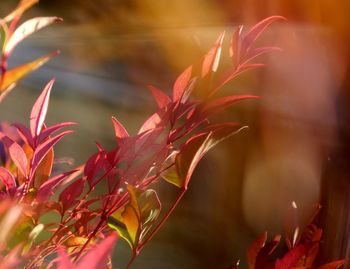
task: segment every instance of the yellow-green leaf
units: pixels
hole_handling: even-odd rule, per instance
[[[131,185],[128,185],[128,190],[130,199],[128,204],[123,208],[115,212],[109,217],[108,222],[109,227],[117,231],[120,236],[125,239],[133,250],[137,249],[138,246],[153,224],[159,215],[160,209],[160,203],[156,193],[154,190],[149,190],[143,191],[136,188]]]
[[[4,98],[2,97],[9,92],[17,82],[29,73],[35,70],[44,64],[48,61],[53,57],[59,53],[55,52],[48,55],[44,56],[29,63],[27,63],[9,70],[5,73],[2,79],[2,83],[0,87],[0,100]]]

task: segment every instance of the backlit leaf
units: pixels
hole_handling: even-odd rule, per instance
[[[73,132],[74,131],[66,131],[60,134],[59,134],[52,138],[50,138],[43,143],[39,145],[37,149],[35,151],[32,160],[31,170],[32,176],[44,158],[49,152],[56,143],[60,141],[63,137]]]
[[[61,193],[59,196],[59,201],[62,203],[63,209],[64,212],[72,206],[77,200],[82,193],[84,189],[85,181],[83,178],[80,178],[66,187]]]
[[[181,74],[180,75],[176,80],[173,87],[173,102],[180,101],[187,87],[192,75],[192,66],[190,66]]]
[[[9,190],[16,187],[16,183],[15,179],[11,173],[5,168],[4,167],[0,167],[0,180],[5,186],[7,191],[8,190]]]
[[[267,239],[267,232],[264,232],[264,233],[254,240],[254,241],[250,246],[247,251],[247,258],[248,268],[251,269],[255,269],[255,266],[256,258],[259,252],[264,246]]]
[[[44,123],[46,116],[48,108],[49,100],[52,87],[56,79],[52,79],[45,87],[44,89],[36,101],[32,109],[30,117],[30,129],[33,137],[38,136],[40,133]]]
[[[221,48],[223,41],[225,33],[226,32],[222,32],[219,36],[214,45],[204,57],[204,59],[202,65],[202,69],[201,74],[202,78],[206,76],[209,72],[216,72],[217,69],[219,64],[221,53]]]
[[[10,156],[12,160],[23,176],[27,177],[28,173],[27,165],[28,167],[28,161],[25,153],[21,146],[16,142],[6,136],[2,136],[2,140],[6,147],[8,148]]]
[[[63,20],[57,17],[36,17],[38,18],[33,18],[28,20],[18,27],[7,41],[5,45],[4,44],[3,52],[5,55],[9,55],[13,50],[16,46],[19,43],[24,39],[43,28],[55,22],[58,22]]]
[[[117,235],[116,234],[112,234],[107,237],[93,248],[89,250],[89,251],[81,260],[78,264],[76,268],[77,269],[97,269],[104,268],[107,262],[109,256],[111,255],[112,251],[117,239]]]
[[[341,266],[345,264],[346,260],[344,259],[340,260],[337,260],[323,265],[317,268],[320,269],[337,269],[341,267]]]
[[[254,25],[244,37],[242,41],[241,49],[243,53],[246,53],[250,49],[252,45],[255,41],[268,26],[272,23],[279,20],[285,20],[285,18],[281,16],[271,16],[267,18]]]
[[[133,250],[135,250],[144,237],[151,228],[153,223],[155,222],[159,215],[161,205],[155,190],[149,190],[143,191],[136,188],[129,184],[128,186],[128,190],[130,198],[129,202],[122,210],[118,210],[109,217],[108,222],[109,227],[117,231],[121,237],[125,239]]]
[[[48,61],[53,57],[59,53],[55,52],[48,55],[35,60],[29,63],[24,64],[9,70],[7,70],[3,77],[2,83],[0,87],[0,91],[1,93],[0,98],[0,102],[4,97],[5,95],[9,93],[9,92],[17,82],[29,73],[35,70],[44,64]]]
[[[152,85],[147,85],[148,90],[149,89],[153,96],[160,109],[161,109],[167,106],[171,101],[169,97],[163,92],[157,88]]]

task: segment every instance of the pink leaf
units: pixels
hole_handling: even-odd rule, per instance
[[[9,55],[17,45],[19,43],[24,39],[43,28],[55,22],[63,21],[62,20],[62,19],[55,17],[38,17],[26,21],[21,25],[17,28],[13,34],[5,44],[4,47],[4,53],[5,55]]]
[[[40,201],[44,201],[48,198],[53,194],[52,192],[54,188],[55,188],[65,179],[69,176],[78,171],[80,170],[75,170],[61,174],[58,175],[48,180],[40,186],[39,190],[38,191],[37,196],[36,198]]]
[[[17,129],[17,130],[20,136],[23,140],[26,143],[32,147],[33,147],[33,138],[29,129],[23,125],[18,123],[13,124]]]
[[[108,258],[112,251],[117,239],[117,235],[116,234],[112,234],[106,238],[99,244],[98,244],[87,253],[78,264],[78,265],[76,269],[97,269],[104,268],[107,262]]]
[[[160,109],[162,109],[168,105],[171,101],[171,99],[163,92],[157,88],[151,85],[147,85],[147,87],[151,92],[154,98]]]
[[[2,140],[6,147],[8,148],[10,156],[12,160],[21,173],[22,173],[26,178],[28,174],[27,167],[28,161],[26,155],[21,146],[11,139],[9,137],[2,135]]]
[[[56,143],[60,141],[63,137],[73,132],[74,131],[68,130],[70,131],[66,131],[54,137],[47,140],[43,143],[38,146],[35,150],[33,155],[31,169],[31,175],[35,175],[34,174],[37,168],[43,159],[46,155]]]
[[[141,127],[139,131],[138,130],[138,134],[140,134],[158,127],[162,120],[158,112],[153,114],[152,114],[144,123]]]
[[[191,66],[187,68],[176,80],[173,87],[173,101],[175,102],[180,101],[189,82],[191,78],[192,72],[192,66]]]
[[[55,80],[53,78],[45,87],[43,91],[40,96],[39,96],[32,109],[30,117],[30,129],[33,137],[38,136],[40,133],[47,113],[49,101],[50,93]]]
[[[78,123],[70,122],[64,122],[62,123],[56,124],[48,127],[43,130],[42,131],[39,136],[38,138],[38,142],[39,144],[43,142],[44,140],[50,136],[55,132],[65,127],[72,126],[72,125],[76,125]]]
[[[123,125],[114,117],[112,117],[112,122],[114,126],[115,134],[115,135],[118,141],[119,140],[129,137],[129,135],[127,131]]]
[[[217,39],[214,45],[204,57],[204,59],[202,65],[201,78],[205,77],[209,72],[216,72],[219,62],[221,54],[221,48],[223,41],[225,33],[226,32],[222,32]]]
[[[0,178],[1,182],[5,185],[7,191],[16,187],[16,183],[15,179],[11,173],[6,169],[4,167],[0,167]]]
[[[251,47],[255,41],[266,28],[272,23],[278,20],[286,20],[284,17],[280,16],[271,16],[261,21],[251,28],[247,34],[244,37],[242,41],[241,50],[244,55]]]
[[[63,208],[63,212],[64,212],[72,206],[77,200],[82,193],[84,189],[85,184],[85,180],[82,178],[80,178],[66,187],[61,193],[59,196],[59,200],[62,204]]]
[[[107,156],[105,151],[100,151],[93,155],[92,155],[86,163],[85,167],[84,168],[84,174],[86,177],[86,179],[90,185],[91,186],[93,186],[97,184],[98,183],[95,178],[95,177],[98,172],[99,171],[104,168],[104,164],[107,162],[106,158]]]
[[[64,249],[61,246],[58,250],[58,255],[59,253],[57,260],[58,260],[58,264],[57,269],[75,269],[77,268],[73,265]]]

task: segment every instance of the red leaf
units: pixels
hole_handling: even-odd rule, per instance
[[[274,268],[274,264],[271,260],[270,256],[275,250],[280,242],[281,237],[280,235],[276,235],[272,241],[268,242],[266,242],[263,248],[259,251],[257,257],[256,255],[255,268],[258,269],[264,269],[271,268],[276,269]]]
[[[40,201],[44,201],[50,196],[53,194],[53,189],[57,187],[61,182],[69,176],[78,171],[80,170],[74,170],[72,171],[61,174],[58,175],[50,179],[43,184],[41,186],[38,191],[37,196],[36,198]]]
[[[237,28],[233,33],[231,40],[230,47],[230,56],[235,67],[238,64],[240,55],[239,56],[239,52],[240,46],[239,48],[240,37],[242,32],[243,26],[241,25],[237,27]]]
[[[72,206],[77,200],[82,193],[84,189],[85,181],[83,178],[80,178],[66,187],[61,193],[59,196],[59,200],[62,204],[63,208],[63,212],[64,212]]]
[[[227,83],[243,73],[251,70],[265,66],[264,64],[251,64],[247,65],[241,66],[231,68],[226,71],[219,80],[218,82],[209,96],[213,96],[217,91]]]
[[[106,238],[99,244],[97,245],[88,252],[82,259],[78,264],[76,269],[97,269],[104,268],[107,262],[108,256],[111,255],[114,246],[117,239],[117,235],[116,234],[112,234]]]
[[[58,256],[57,261],[58,259],[58,264],[57,269],[75,269],[77,268],[73,265],[64,249],[61,246],[58,250]]]
[[[284,17],[280,16],[269,16],[271,17],[266,18],[258,23],[249,30],[249,31],[244,37],[242,41],[241,50],[244,55],[250,49],[252,45],[255,41],[266,28],[272,23],[278,20],[286,20]]]
[[[267,239],[267,232],[264,232],[264,233],[254,240],[252,244],[250,246],[247,251],[247,258],[248,268],[251,269],[255,269],[255,265],[257,256],[259,252],[264,246]]]
[[[90,185],[91,186],[93,186],[97,184],[98,183],[95,178],[95,177],[98,172],[99,171],[104,168],[105,163],[107,162],[106,158],[107,156],[105,151],[100,151],[93,155],[92,155],[86,163],[85,167],[84,168],[84,174],[86,177],[86,179]]]
[[[15,179],[11,173],[6,169],[4,167],[0,167],[0,178],[1,182],[5,185],[7,191],[11,189],[16,187],[16,183]]]
[[[112,122],[114,126],[115,134],[116,137],[119,142],[122,139],[129,137],[129,135],[127,131],[123,125],[114,117],[112,117]]]
[[[33,147],[33,139],[31,133],[29,129],[23,125],[18,123],[13,124],[17,129],[18,133],[25,143]]]
[[[337,260],[323,265],[317,268],[320,269],[337,269],[341,266],[345,264],[346,260],[344,259],[340,260]]]
[[[157,88],[151,85],[147,85],[147,87],[151,92],[154,98],[160,109],[162,109],[166,107],[171,101],[171,99],[163,92]]]
[[[305,256],[310,249],[313,245],[314,244],[302,244],[304,245],[299,245],[294,248],[290,249],[282,258],[283,259],[277,259],[275,265],[275,269],[291,269],[297,265],[297,264],[303,256]]]
[[[204,59],[202,65],[201,78],[205,77],[209,72],[216,72],[220,60],[221,52],[221,48],[223,41],[225,33],[226,32],[222,32],[217,39],[214,45],[204,57]]]
[[[48,127],[44,129],[43,129],[38,138],[38,142],[39,144],[43,142],[44,140],[50,136],[55,132],[65,127],[66,127],[78,124],[74,122],[64,122],[62,123],[56,124]]]
[[[65,136],[73,132],[74,131],[68,130],[70,131],[66,131],[52,138],[50,138],[43,143],[38,146],[35,150],[34,153],[32,160],[31,169],[31,175],[34,175],[35,172],[41,162],[46,155],[54,145],[58,142]]]
[[[45,87],[43,91],[40,96],[39,96],[32,109],[30,117],[30,129],[33,137],[38,136],[40,133],[47,113],[49,101],[50,93],[55,80],[53,78]]]
[[[21,146],[14,141],[8,137],[2,134],[1,138],[6,147],[8,148],[10,156],[12,160],[15,164],[16,166],[25,177],[27,177],[28,173],[27,168],[28,161],[26,155]]]
[[[180,101],[187,87],[192,75],[192,66],[191,66],[187,68],[176,80],[173,87],[173,101],[175,102]]]
[[[256,99],[260,98],[258,96],[248,95],[235,95],[233,96],[228,96],[216,99],[204,105],[201,111],[206,117],[219,112],[226,109],[230,106],[239,101],[250,99]]]
[[[278,47],[274,47],[270,46],[272,47],[264,47],[253,49],[249,52],[240,64],[242,65],[246,65],[249,61],[251,61],[257,57],[262,55],[265,54],[270,53],[276,51],[282,51],[282,49]]]

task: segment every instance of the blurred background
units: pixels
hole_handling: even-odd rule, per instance
[[[189,191],[165,227],[141,254],[133,268],[165,268],[169,269],[226,268],[234,261],[241,259],[242,268],[246,268],[245,251],[253,239],[267,229],[271,235],[283,232],[283,223],[292,200],[298,205],[301,223],[307,219],[318,202],[324,206],[318,219],[325,232],[320,259],[324,261],[348,257],[350,250],[350,169],[350,114],[349,29],[350,2],[345,0],[288,0],[172,0],[41,0],[38,5],[27,13],[25,17],[54,15],[64,18],[65,22],[41,31],[21,44],[10,59],[10,65],[17,65],[57,49],[62,50],[60,55],[22,81],[0,106],[1,120],[18,121],[28,118],[32,104],[43,86],[53,77],[57,77],[48,117],[48,123],[70,120],[80,123],[75,134],[66,139],[56,147],[56,157],[74,157],[77,166],[96,150],[94,141],[100,141],[107,149],[114,146],[113,131],[110,116],[116,116],[134,134],[143,121],[156,107],[144,85],[150,83],[168,92],[178,74],[189,65],[201,59],[224,29],[227,35],[224,47],[227,53],[231,32],[240,24],[251,26],[269,15],[283,15],[289,21],[272,25],[258,42],[262,44],[280,46],[284,52],[270,55],[260,60],[267,63],[267,68],[248,73],[226,87],[226,93],[247,93],[261,95],[261,100],[242,103],[220,115],[220,120],[233,120],[248,125],[249,129],[228,140],[211,152],[200,164],[194,175]],[[164,183],[161,192],[165,205],[176,197],[177,190]],[[126,244],[120,243],[116,265],[124,266],[130,254]],[[2,17],[17,5],[17,0],[2,0],[0,12]]]

